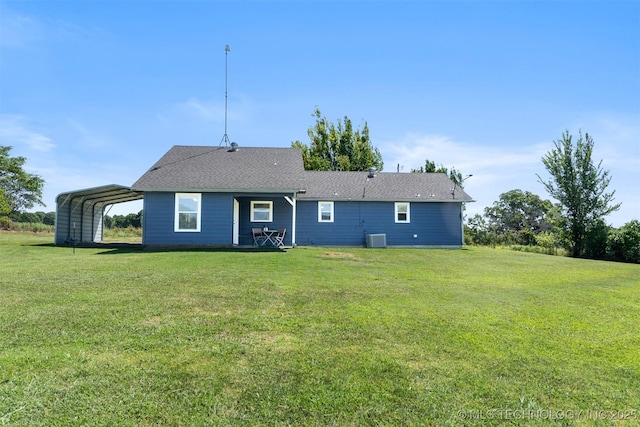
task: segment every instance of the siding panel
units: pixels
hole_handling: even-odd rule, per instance
[[[146,192],[144,200],[144,245],[159,246],[187,245],[204,246],[232,245],[232,228],[233,198],[230,194],[202,193],[201,222],[201,232],[174,232],[175,206],[175,193],[163,192]]]
[[[462,240],[460,203],[439,202],[411,203],[410,223],[395,223],[394,202],[335,201],[334,206],[334,223],[318,222],[318,201],[297,200],[297,245],[365,246],[367,234],[386,234],[388,246],[459,246]],[[198,246],[230,246],[232,242],[233,214],[233,195],[228,193],[202,193],[201,232],[174,232],[175,193],[163,192],[147,192],[144,201],[144,245],[157,246],[191,245]],[[251,228],[267,225],[270,229],[287,228],[285,244],[291,245],[292,207],[282,196],[245,195],[236,197],[240,208],[239,245],[249,245],[253,243]],[[250,216],[251,200],[273,200],[273,221],[269,223],[252,223]]]
[[[297,245],[362,246],[366,244],[366,234],[386,234],[387,245],[445,246],[459,246],[461,242],[460,204],[432,202],[426,203],[411,203],[410,223],[395,223],[394,202],[334,202],[334,223],[318,222],[317,201],[297,201]]]

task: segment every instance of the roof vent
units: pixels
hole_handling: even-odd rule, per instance
[[[369,171],[368,178],[374,178],[375,176],[376,169],[374,168],[370,168]]]
[[[231,142],[231,149],[228,151],[233,152],[234,152],[238,150],[238,144],[235,142]]]

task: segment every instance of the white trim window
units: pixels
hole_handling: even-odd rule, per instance
[[[272,222],[273,214],[273,201],[251,201],[251,222]]]
[[[175,193],[175,209],[174,232],[200,232],[201,220],[201,193]]]
[[[395,202],[395,223],[410,223],[410,202]]]
[[[334,222],[334,202],[330,201],[318,201],[318,222],[330,222],[330,223]]]

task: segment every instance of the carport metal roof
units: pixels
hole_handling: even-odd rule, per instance
[[[143,199],[143,192],[134,191],[129,187],[112,184],[62,193],[56,197],[56,229],[55,244],[62,244],[72,238],[84,243],[101,241],[102,235],[102,221],[103,207],[109,205]],[[77,222],[79,226],[79,236],[72,230]]]
[[[102,186],[84,189],[61,193],[55,198],[58,205],[66,203],[73,200],[80,199],[84,202],[92,202],[92,204],[102,203],[104,205],[126,202],[143,199],[143,193],[131,190],[132,188],[115,184],[111,184]]]

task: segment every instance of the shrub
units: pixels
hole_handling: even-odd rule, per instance
[[[108,228],[103,229],[103,239],[112,240],[117,240],[140,239],[142,236],[142,230],[143,229],[131,226],[124,228],[118,228],[106,229]]]
[[[0,216],[0,229],[5,229],[9,230],[13,228],[13,223],[9,217],[7,216]]]
[[[555,245],[555,239],[554,235],[548,232],[541,232],[535,236],[535,241],[536,245],[545,248],[549,249],[553,249]]]
[[[607,256],[612,260],[625,262],[640,263],[640,222],[637,220],[632,220],[617,230],[610,233],[607,243]]]
[[[33,223],[15,222],[17,223],[13,223],[13,230],[17,231],[39,233],[49,233],[53,232],[54,226],[41,223],[37,222]]]
[[[533,253],[551,255],[568,256],[568,252],[565,250],[554,246],[548,247],[539,246],[533,245],[509,245],[508,248],[515,251]]]

